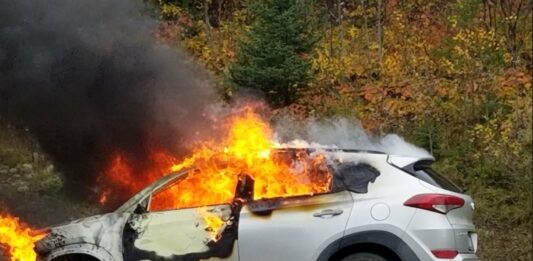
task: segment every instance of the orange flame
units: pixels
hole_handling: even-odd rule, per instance
[[[8,215],[0,215],[0,245],[3,245],[7,247],[6,254],[12,261],[25,261],[36,260],[37,256],[33,249],[35,242],[43,238],[47,234],[34,231],[25,224],[20,222],[18,218]]]
[[[188,175],[177,183],[152,196],[150,210],[156,211],[230,203],[233,199],[238,179],[241,174],[249,175],[254,181],[254,199],[282,197],[297,195],[305,195],[328,192],[330,186],[331,175],[325,164],[325,157],[321,156],[310,157],[304,150],[295,159],[287,161],[272,151],[278,145],[272,141],[273,132],[269,125],[249,107],[242,114],[231,117],[225,121],[224,127],[227,131],[225,138],[220,141],[209,140],[200,143],[190,156],[180,162],[166,154],[158,155],[159,158],[166,158],[158,170],[147,172],[143,179],[136,179],[130,175],[128,168],[121,159],[120,154],[116,157],[107,173],[107,179],[117,186],[134,188],[138,190],[147,185],[147,181],[170,171],[175,171],[190,167],[194,167],[197,171]],[[100,195],[105,198],[105,193]]]
[[[112,194],[118,189],[121,191],[126,191],[130,195],[143,189],[147,185],[167,174],[173,171],[172,168],[178,160],[168,154],[161,152],[152,152],[148,161],[152,162],[155,167],[145,170],[139,176],[130,165],[131,163],[123,153],[117,152],[113,157],[106,172],[98,178],[97,183],[101,184],[101,189],[98,200],[101,205],[105,205],[117,195]]]
[[[205,229],[208,231],[212,241],[218,241],[219,232],[221,231],[226,223],[224,220],[217,215],[210,212],[205,208],[200,208],[198,211],[201,216],[202,216],[205,223],[206,224]]]

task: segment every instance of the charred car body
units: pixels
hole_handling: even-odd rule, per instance
[[[452,260],[476,260],[477,237],[472,220],[473,205],[472,199],[456,186],[433,171],[429,166],[434,159],[391,155],[378,152],[339,150],[323,151],[328,156],[332,175],[330,190],[326,193],[278,198],[255,199],[253,195],[254,180],[244,173],[240,174],[232,203],[160,211],[151,208],[153,198],[189,175],[194,175],[194,169],[166,176],[141,191],[113,213],[87,218],[50,228],[49,234],[35,245],[40,260],[100,260],[104,261],[141,260],[335,260],[438,260],[442,258]]]

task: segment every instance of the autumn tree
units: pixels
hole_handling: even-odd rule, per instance
[[[249,88],[261,91],[272,106],[279,107],[291,104],[297,97],[299,90],[305,88],[311,78],[311,65],[309,55],[317,39],[313,34],[317,21],[317,16],[313,14],[315,9],[313,3],[309,0],[255,0],[250,3],[249,9],[253,17],[253,21],[246,37],[239,42],[236,60],[230,67],[226,78],[229,85],[236,89],[243,88]]]

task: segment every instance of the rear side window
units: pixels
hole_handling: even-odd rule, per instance
[[[463,189],[462,189],[451,181],[431,168],[430,166],[431,162],[422,161],[405,167],[403,169],[419,179],[424,181],[430,184],[453,192],[460,193],[464,193]]]
[[[332,184],[332,191],[335,192],[346,190],[351,191],[357,193],[368,193],[368,185],[371,181],[373,183],[380,174],[380,172],[375,168],[365,163],[359,163],[347,162],[349,163],[344,163],[339,166],[334,167],[334,178]]]

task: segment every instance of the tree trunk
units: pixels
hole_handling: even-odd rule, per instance
[[[368,18],[366,12],[366,7],[365,0],[360,0],[363,10],[364,22],[364,26],[366,42],[366,48],[367,64],[370,64],[370,41],[368,25]]]
[[[209,18],[209,4],[210,0],[204,0],[204,22],[206,27],[206,31],[207,43],[209,47],[210,50],[211,48],[211,28]]]
[[[383,37],[382,18],[382,0],[378,0],[377,21],[377,31],[378,51],[378,64],[381,68],[382,59],[383,55],[383,49],[382,51],[383,43]]]

